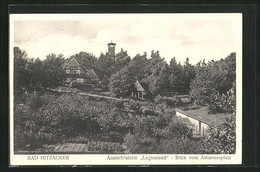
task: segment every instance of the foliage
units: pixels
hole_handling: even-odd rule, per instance
[[[129,103],[129,109],[135,111],[137,114],[139,112],[141,107],[141,103],[137,101],[133,100],[130,100]]]
[[[168,76],[169,78],[169,69],[167,64],[165,62],[162,66],[158,66],[158,68],[155,68],[152,72],[152,73],[149,77],[149,90],[155,95],[161,94],[164,95],[168,93],[169,85]]]
[[[180,63],[177,64],[175,57],[171,59],[169,69],[169,81],[170,87],[172,92],[184,93],[185,94],[189,93],[190,89],[190,84],[192,80],[195,76],[195,68],[189,63],[189,59],[187,56],[185,63],[183,67]]]
[[[154,100],[155,104],[159,104],[164,103],[167,105],[165,106],[176,107],[178,106],[181,105],[182,102],[181,102],[180,98],[174,97],[164,97],[159,95],[157,96],[156,96]]]
[[[226,95],[227,93],[231,88],[236,76],[235,72],[236,64],[235,66],[236,59],[236,55],[235,53],[231,53],[230,55],[223,60],[223,59],[219,61],[212,61],[207,63],[209,64],[202,63],[198,63],[195,68],[196,72],[196,76],[194,80],[192,81],[191,85],[191,89],[190,96],[194,101],[197,104],[201,105],[217,103],[216,96],[217,95],[222,95],[222,94]],[[213,107],[215,106],[210,106]]]
[[[104,86],[104,88],[108,87],[110,77],[114,74],[122,69],[129,64],[130,60],[130,58],[127,53],[127,51],[124,51],[122,48],[121,51],[115,55],[115,58],[111,58],[108,53],[105,54],[101,53],[101,54],[97,61],[98,70],[99,75]]]
[[[60,141],[64,138],[67,138],[72,136],[83,135],[87,133],[97,133],[111,131],[115,131],[128,132],[131,123],[130,120],[125,113],[115,111],[115,108],[114,104],[108,101],[101,101],[93,100],[83,96],[66,94],[56,95],[46,93],[42,95],[32,95],[28,94],[27,100],[21,108],[20,105],[16,105],[14,114],[15,120],[15,129],[16,149],[23,147],[24,149],[27,144],[31,147],[36,147],[40,144],[55,142]]]
[[[148,85],[149,85],[149,91],[156,95],[159,94],[165,94],[167,91],[169,86],[168,81],[168,66],[160,56],[158,51],[156,52],[152,51],[151,58],[152,59],[147,59],[147,56],[145,52],[144,55],[137,54],[128,64],[128,65],[123,68],[111,76],[109,85],[111,93],[112,91],[116,96],[121,96],[125,97],[130,95],[130,91],[129,91],[134,84],[137,80],[141,81]]]
[[[120,143],[106,142],[99,142],[91,141],[87,143],[87,147],[88,151],[93,152],[108,153],[106,154],[113,153],[117,153],[117,152],[121,153],[123,150],[122,145],[118,144]]]
[[[109,87],[110,91],[114,93],[117,97],[126,97],[130,95],[130,89],[135,80],[135,79],[132,75],[128,74],[130,73],[129,69],[125,68],[123,68],[118,72],[111,76],[110,83],[109,82]]]
[[[125,52],[122,48],[121,51],[115,55],[115,66],[117,71],[118,71],[128,65],[131,60],[130,56],[128,54],[126,50]]]
[[[127,134],[124,139],[125,143],[130,150],[131,153],[175,153],[173,154],[180,153],[197,153],[200,151],[199,147],[200,143],[196,141],[191,138],[191,134],[192,130],[186,126],[187,121],[181,118],[174,116],[170,114],[163,114],[162,116],[156,117],[153,116],[137,118],[138,123],[135,123],[134,130],[133,134]]]
[[[219,93],[210,95],[210,108],[214,111],[223,111],[228,113],[232,113],[235,112],[236,108],[236,84],[235,81],[232,85],[232,88],[225,94],[220,95]]]
[[[15,91],[22,91],[20,90],[28,91],[45,89],[49,87],[55,87],[62,84],[65,78],[65,74],[62,68],[63,63],[64,64],[65,60],[62,54],[58,55],[52,54],[47,55],[45,60],[43,60],[43,61],[38,58],[34,60],[35,59],[28,59],[25,52],[19,49],[19,47],[14,47],[14,79]]]
[[[30,80],[30,79],[28,76],[29,73],[28,72],[27,67],[28,61],[27,57],[26,52],[21,50],[17,47],[14,47],[14,87],[15,95],[20,96],[22,92],[23,92],[28,89],[29,85],[28,84]]]
[[[87,69],[90,68],[94,69],[95,71],[97,68],[97,58],[92,54],[85,52],[79,52],[79,53],[72,56],[71,56],[69,60],[73,58],[77,58],[76,59],[83,67]]]
[[[228,91],[226,95],[219,96],[221,100],[217,100],[216,102],[220,102],[222,103],[218,103],[218,107],[222,108],[223,109],[227,112],[232,113],[231,117],[226,119],[226,122],[222,125],[215,129],[213,127],[210,131],[210,135],[207,139],[206,150],[210,153],[235,154],[236,150],[236,90],[235,84],[234,82],[232,88]]]
[[[43,62],[43,72],[40,78],[37,78],[42,80],[41,85],[46,88],[51,87],[56,87],[60,85],[64,82],[65,78],[65,74],[63,69],[62,66],[65,62],[64,56],[61,54],[57,55],[53,54],[48,54],[50,55],[47,55],[45,60]]]
[[[84,51],[72,56],[82,63],[85,68],[93,68],[99,75],[103,84],[99,86],[106,90],[109,85],[110,92],[118,97],[128,97],[131,93],[132,86],[138,80],[149,86],[149,91],[156,97],[153,104],[134,100],[130,100],[127,113],[122,102],[116,102],[101,98],[86,97],[74,94],[51,94],[46,92],[37,94],[26,93],[27,91],[42,90],[61,85],[66,77],[62,67],[65,61],[63,55],[48,54],[45,60],[28,58],[25,52],[15,46],[14,51],[14,82],[16,98],[14,116],[15,123],[14,127],[15,150],[24,149],[34,149],[45,143],[59,142],[72,137],[78,137],[90,134],[109,136],[108,133],[116,133],[120,135],[125,135],[124,142],[132,153],[235,153],[236,137],[236,128],[235,121],[236,111],[235,62],[236,54],[232,53],[224,60],[199,63],[195,66],[190,65],[188,57],[183,65],[177,63],[175,57],[171,61],[169,66],[157,51],[152,51],[149,60],[146,53],[142,55],[138,54],[131,59],[123,49],[113,58],[104,53],[98,58]],[[209,137],[195,140],[192,136],[193,125],[188,120],[176,116],[175,110],[170,108],[180,105],[181,101],[176,97],[169,98],[165,96],[168,92],[189,93],[196,104],[209,104],[211,111],[233,113],[233,117],[217,129],[211,129]],[[122,151],[122,146],[117,144],[89,142],[89,151],[99,151],[106,153]],[[113,138],[111,142],[117,140]]]
[[[224,124],[220,126],[216,129],[212,128],[210,131],[210,134],[206,141],[206,144],[204,144],[204,151],[208,153],[223,154],[234,154],[236,151],[236,124],[234,116],[233,118],[227,120]]]

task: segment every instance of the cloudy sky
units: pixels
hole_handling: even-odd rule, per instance
[[[26,51],[29,57],[34,58],[38,57],[44,59],[49,53],[62,54],[67,57],[83,51],[92,53],[99,58],[100,52],[107,53],[107,45],[111,40],[116,43],[116,53],[122,48],[127,51],[132,58],[137,54],[142,54],[145,52],[150,55],[151,50],[158,50],[163,58],[164,57],[168,63],[172,57],[176,57],[182,64],[188,56],[191,63],[195,64],[204,58],[206,61],[224,58],[232,52],[237,52],[241,50],[242,34],[242,15],[238,14],[58,14],[11,14],[11,20],[10,41],[13,46],[17,46]]]

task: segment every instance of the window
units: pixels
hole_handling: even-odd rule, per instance
[[[73,70],[73,74],[80,74],[80,70]]]
[[[84,78],[77,78],[77,82],[82,83],[84,82]]]
[[[70,74],[70,70],[66,70],[66,74]]]
[[[68,78],[67,77],[66,82],[70,82],[71,80],[72,79]]]

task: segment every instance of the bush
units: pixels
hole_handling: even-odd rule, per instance
[[[113,153],[122,153],[123,149],[121,144],[117,143],[109,142],[102,142],[90,141],[89,143],[88,141],[87,147],[88,151],[93,152],[106,154]]]
[[[129,103],[129,109],[135,111],[137,113],[141,112],[140,111],[141,105],[138,101],[132,100],[130,100]]]
[[[64,94],[58,96],[47,93],[37,96],[29,95],[27,101],[24,106],[16,105],[14,114],[15,122],[15,129],[16,149],[25,148],[27,144],[30,147],[38,147],[34,144],[40,144],[58,142],[65,138],[74,137],[88,133],[97,133],[116,130],[122,132],[128,131],[130,123],[125,113],[120,113],[115,111],[115,105],[108,101],[102,101],[92,100],[85,96],[78,95]]]
[[[234,118],[232,119],[227,119],[226,123],[225,123],[219,127],[220,128],[214,129],[215,128],[210,129],[210,134],[207,139],[206,137],[206,142],[204,145],[204,149],[206,153],[221,154],[234,154],[236,151],[236,123]]]
[[[157,116],[137,116],[135,120],[133,132],[126,135],[124,139],[124,142],[127,146],[131,153],[174,153],[172,154],[179,153],[195,153],[202,152],[202,148],[201,150],[198,142],[192,138],[192,128],[193,126],[190,121],[174,115],[170,113],[162,113]]]
[[[155,137],[141,137],[131,134],[127,134],[124,140],[126,145],[129,150],[130,148],[130,152],[134,154],[193,154],[202,153],[201,148],[201,142],[186,138],[181,138],[163,139],[159,139]]]
[[[168,106],[170,107],[174,107],[182,105],[183,103],[180,98],[174,97],[175,98],[169,97],[163,97],[159,95],[154,99],[155,104],[163,104],[166,106],[163,108],[167,108]]]
[[[115,102],[115,107],[118,109],[124,109],[124,102],[122,101],[115,101],[114,104]]]

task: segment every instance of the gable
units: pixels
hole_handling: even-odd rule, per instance
[[[82,69],[80,65],[75,58],[74,58],[70,60],[65,67],[65,69]]]
[[[135,86],[137,91],[145,91],[145,90],[139,82],[140,81],[136,81]]]
[[[90,78],[88,79],[99,80],[99,78],[93,69],[84,69],[76,59],[77,58],[72,58],[68,63],[63,66],[65,66],[64,68],[65,70],[69,69],[72,70],[70,69],[77,70],[81,70],[81,73],[85,75],[85,77]]]

